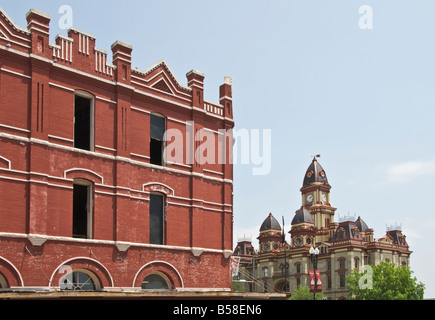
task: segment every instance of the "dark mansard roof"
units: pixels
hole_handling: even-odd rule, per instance
[[[307,170],[304,178],[303,185],[304,186],[317,182],[322,182],[320,183],[328,184],[328,182],[326,174],[324,170],[320,164],[318,162],[316,157],[315,157],[310,165]]]
[[[274,216],[273,216],[271,212],[268,217],[265,219],[260,228],[260,231],[271,230],[277,230],[281,231],[281,226]]]
[[[305,207],[301,207],[296,213],[292,221],[292,225],[299,223],[303,223],[306,222],[310,223],[314,223],[314,221],[310,213]]]

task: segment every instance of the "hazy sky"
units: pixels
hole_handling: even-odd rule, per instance
[[[35,1],[22,0],[18,1],[1,1],[0,5],[19,26],[26,27],[25,15],[31,7],[52,15],[51,36],[53,42],[56,34],[67,34],[59,26],[61,5],[69,5],[73,10],[73,26],[96,36],[97,47],[110,52],[110,45],[118,39],[133,45],[133,66],[143,70],[162,59],[166,61],[181,84],[186,85],[186,73],[193,68],[205,73],[205,99],[218,103],[219,87],[226,76],[233,76],[233,101],[237,130],[270,130],[272,135],[271,172],[261,176],[252,175],[255,164],[235,166],[234,236],[252,236],[254,245],[258,245],[257,235],[260,225],[271,211],[280,222],[284,215],[287,231],[295,212],[301,205],[300,190],[305,172],[315,154],[321,154],[319,161],[325,170],[331,185],[331,204],[338,208],[337,215],[359,215],[375,232],[375,238],[383,237],[387,225],[400,223],[412,250],[411,267],[418,279],[426,284],[426,297],[435,297],[435,242],[431,236],[435,233],[435,125],[435,1],[420,0],[408,1],[393,0],[373,1],[364,0],[232,1],[174,1]],[[361,28],[359,21],[367,12],[359,13],[360,6],[369,6],[372,10],[372,28]]]

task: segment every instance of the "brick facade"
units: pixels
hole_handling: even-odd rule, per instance
[[[196,70],[187,73],[187,87],[179,83],[165,62],[161,61],[144,71],[131,68],[132,45],[117,41],[111,46],[113,62],[107,62],[107,51],[96,48],[96,39],[91,34],[72,28],[64,35],[57,36],[55,45],[49,42],[49,16],[32,8],[26,16],[28,23],[27,30],[17,26],[4,12],[0,11],[0,141],[0,286],[14,288],[43,287],[59,288],[60,279],[72,271],[79,270],[89,275],[98,289],[134,288],[140,290],[143,279],[150,274],[161,274],[171,288],[229,290],[231,281],[229,257],[232,251],[233,166],[229,161],[218,161],[220,136],[225,137],[227,142],[222,148],[228,156],[232,140],[230,132],[234,125],[232,114],[232,84],[228,77],[221,87],[219,103],[207,102],[203,96],[204,75]],[[181,158],[163,165],[150,164],[150,120],[152,113],[164,117],[167,129],[177,129],[182,133]],[[88,234],[85,238],[73,237],[74,183],[84,180],[90,187]],[[89,150],[75,149],[75,108],[77,96],[89,100],[91,128]],[[150,244],[150,193],[164,196],[163,244]],[[214,141],[215,161],[210,161],[210,143]],[[192,162],[191,149],[195,157]]]

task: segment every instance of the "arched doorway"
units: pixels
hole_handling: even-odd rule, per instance
[[[282,280],[281,280],[277,282],[274,289],[277,292],[289,292],[289,285],[288,281]]]

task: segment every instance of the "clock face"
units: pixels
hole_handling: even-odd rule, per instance
[[[327,201],[327,197],[326,194],[322,194],[322,199],[325,203]]]
[[[307,202],[311,203],[312,202],[314,197],[312,196],[314,195],[310,194],[309,195],[308,194],[306,198]]]

